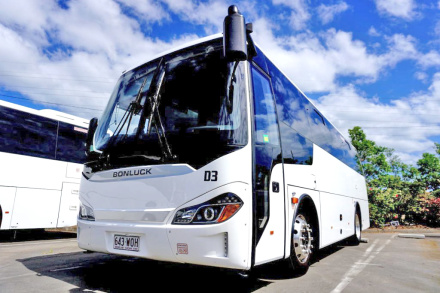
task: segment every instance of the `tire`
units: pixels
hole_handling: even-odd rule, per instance
[[[311,258],[314,251],[314,236],[315,230],[312,225],[312,221],[308,218],[308,214],[303,210],[299,210],[294,220],[292,229],[291,244],[291,254],[290,259],[293,266],[294,270],[298,272],[303,273],[307,272],[309,267]]]
[[[351,244],[356,246],[359,245],[361,241],[362,231],[362,226],[360,213],[358,209],[357,208],[354,217],[354,232],[353,236],[349,238],[350,245]]]

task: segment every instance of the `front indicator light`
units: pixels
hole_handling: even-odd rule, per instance
[[[236,214],[243,204],[242,200],[236,195],[232,193],[227,193],[216,197],[204,203],[197,205],[185,208],[178,210],[173,220],[172,224],[212,224],[224,222]]]
[[[241,205],[237,204],[231,204],[226,206],[225,206],[217,222],[223,222],[230,218],[231,217],[240,209]]]

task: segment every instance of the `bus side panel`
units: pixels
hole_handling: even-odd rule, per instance
[[[67,163],[66,172],[66,178],[79,179],[81,179],[81,174],[83,167],[83,165],[75,163]],[[76,180],[70,180],[76,182],[78,181]]]
[[[67,183],[63,182],[63,188],[61,194],[61,199],[59,208],[59,212],[57,224],[57,227],[65,227],[74,226],[77,224],[77,220],[76,216],[78,215],[79,209],[79,184],[75,183]]]
[[[365,181],[364,177],[340,161],[318,146],[314,144],[314,151],[313,166],[316,177],[316,188],[320,191],[321,205],[321,220],[323,224],[321,233],[322,237],[321,242],[321,248],[348,237],[354,234],[354,224],[355,202],[366,202],[367,198]],[[367,212],[365,215],[365,208],[364,208],[361,215],[363,222],[363,228],[367,228],[369,220]]]
[[[0,226],[0,230],[3,229],[9,229],[10,227],[11,220],[14,204],[16,192],[16,188],[14,187],[5,187],[1,186],[0,189],[0,205],[2,214]]]
[[[321,238],[321,247],[324,247],[340,240],[351,236],[354,232],[354,219],[355,207],[353,198],[328,193],[324,192],[320,192],[321,206],[322,229]]]
[[[15,186],[21,188],[32,188],[61,190],[63,181],[66,174],[66,162],[34,157],[6,153],[0,152],[0,162],[2,162],[2,166],[8,166],[5,168],[0,168],[0,185]]]
[[[61,191],[55,190],[35,189],[17,188],[13,214],[12,216],[10,228],[15,229],[50,228],[55,228],[57,223],[58,215],[58,209],[60,202]]]
[[[316,177],[317,187],[319,191],[331,193],[363,200],[367,200],[366,186],[364,177],[340,161],[318,146],[314,144],[314,152],[313,165]]]

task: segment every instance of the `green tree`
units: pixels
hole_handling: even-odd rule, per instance
[[[406,164],[401,161],[399,157],[393,154],[394,150],[389,148],[378,146],[374,141],[367,139],[366,135],[360,127],[355,127],[349,131],[352,143],[357,150],[357,162],[359,169],[362,169],[368,185],[368,191],[371,226],[382,226],[386,223],[393,220],[398,220],[402,223],[414,223],[425,218],[424,214],[426,202],[425,195],[426,178],[433,178],[436,176],[432,173],[436,166],[431,156],[421,160],[418,168]]]
[[[359,170],[362,170],[365,177],[370,184],[376,185],[380,182],[374,182],[377,181],[382,181],[384,175],[386,175],[391,171],[391,167],[387,160],[387,157],[391,157],[393,150],[385,147],[379,146],[373,141],[367,139],[365,134],[362,129],[358,125],[352,129],[349,130],[349,134],[353,145],[357,151],[357,162]]]
[[[428,153],[424,153],[422,159],[418,160],[417,164],[419,168],[418,169],[421,175],[421,179],[424,184],[426,189],[435,190],[440,189],[440,159],[433,154]],[[436,144],[438,149],[439,145],[440,144]],[[439,149],[436,150],[439,151]]]

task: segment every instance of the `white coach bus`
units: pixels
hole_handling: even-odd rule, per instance
[[[0,230],[17,229],[26,229],[66,227],[76,225],[79,203],[78,195],[82,168],[85,161],[85,141],[89,121],[84,119],[53,110],[36,110],[0,100]]]
[[[250,37],[251,29],[233,5],[225,19],[225,33],[206,38],[164,54],[122,75],[99,122],[96,118],[91,120],[87,142],[88,159],[84,169],[80,192],[81,205],[78,222],[78,244],[86,250],[140,257],[158,260],[248,270],[258,265],[281,259],[291,260],[297,269],[306,269],[314,251],[346,238],[359,242],[362,230],[370,227],[365,179],[356,169],[355,149],[292,82],[254,45]]]

